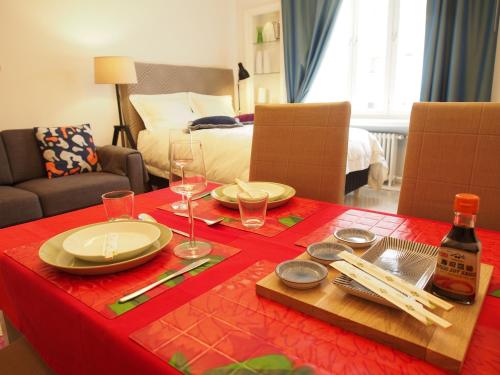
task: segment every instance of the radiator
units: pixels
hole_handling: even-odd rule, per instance
[[[384,153],[384,156],[388,164],[388,176],[387,185],[390,187],[393,183],[396,176],[396,171],[398,163],[398,160],[403,160],[403,155],[401,155],[403,149],[400,141],[405,139],[407,137],[405,135],[394,133],[376,132],[372,132],[381,145]]]

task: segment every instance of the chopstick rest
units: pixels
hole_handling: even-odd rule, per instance
[[[103,255],[106,260],[112,260],[118,248],[118,234],[116,233],[107,233],[103,242]]]

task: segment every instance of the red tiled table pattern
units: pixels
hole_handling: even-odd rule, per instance
[[[243,369],[258,372],[264,368],[278,371],[286,368],[276,368],[275,357],[279,356],[295,370],[308,368],[311,374],[358,374],[411,373],[442,374],[442,371],[400,352],[347,332],[255,295],[255,283],[274,269],[275,263],[260,261],[229,280],[145,327],[133,333],[130,337],[146,349],[186,374],[230,373],[227,366],[238,364]],[[473,365],[487,371],[491,370],[489,364],[474,360]]]
[[[296,241],[337,217],[350,208],[321,202],[320,209],[308,218],[273,237],[266,237],[224,226],[208,227],[196,221],[196,231],[200,237],[241,249],[240,253],[166,291],[135,309],[112,320],[107,319],[50,282],[45,281],[38,275],[4,254],[0,251],[0,306],[11,317],[48,364],[57,374],[106,374],[118,374],[123,375],[177,373],[173,368],[129,339],[130,334],[146,326],[219,285],[256,262],[266,259],[275,263],[298,256],[305,248],[294,245]],[[44,240],[60,232],[79,226],[105,220],[102,205],[0,230],[0,250],[6,249]],[[484,367],[475,367],[476,360],[489,364],[490,368],[498,370],[498,363],[500,343],[498,316],[500,309],[500,299],[489,296],[485,300],[463,373],[482,374]],[[357,336],[329,326],[323,332],[331,332],[332,338],[355,342],[350,351],[343,350],[344,345],[330,346],[331,360],[339,360],[346,356],[354,364],[370,352],[377,353],[390,364],[394,355],[388,348]],[[136,212],[150,213],[161,222],[178,229],[186,231],[188,227],[187,220],[155,208],[179,198],[167,189],[136,196]],[[483,244],[483,260],[498,266],[500,233],[479,231]],[[401,373],[423,374],[430,372],[428,364],[407,357],[415,365],[406,370],[402,369]],[[425,239],[429,244],[437,245],[450,226],[440,225],[443,231]],[[400,373],[389,366],[385,373]],[[435,222],[428,221],[428,227],[437,226]]]
[[[343,213],[307,235],[296,242],[297,245],[306,247],[312,243],[321,241],[339,229],[346,228],[358,228],[368,230],[374,233],[379,237],[392,236],[403,239],[420,242],[425,242],[430,239],[434,241],[437,233],[441,237],[450,229],[450,224],[444,223],[436,223],[429,226],[429,221],[412,218],[411,219],[361,210],[352,209]]]
[[[276,264],[264,261],[260,261],[236,276],[147,326],[133,333],[130,337],[145,348],[185,373],[201,374],[207,371],[237,363],[253,358],[264,357],[286,353],[286,359],[292,361],[295,367],[307,366],[319,373],[328,374],[310,361],[306,361],[300,347],[287,347],[286,343],[289,339],[296,341],[300,336],[300,331],[290,325],[301,320],[309,320],[300,314],[270,302],[258,300],[254,292],[255,282],[273,270]],[[284,337],[280,330],[296,333],[296,337]],[[251,364],[244,368],[251,371],[260,370]],[[285,320],[286,325],[274,320],[278,315]],[[302,337],[306,341],[311,341],[306,337]],[[267,308],[260,311],[259,307]]]
[[[166,362],[187,374],[216,373],[236,364],[245,369],[258,372],[263,367],[269,369],[280,370],[273,361],[277,355],[288,361],[291,368],[307,368],[314,374],[363,374],[410,373],[441,374],[446,372],[403,353],[332,326],[271,301],[255,295],[255,283],[274,269],[275,263],[260,261],[229,280],[145,327],[134,332],[130,337],[139,344]],[[493,374],[500,365],[500,348],[494,346],[493,331],[480,327],[470,346],[472,351],[491,351],[480,356],[469,356],[463,372]]]

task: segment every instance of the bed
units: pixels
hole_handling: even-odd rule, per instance
[[[148,170],[153,179],[168,179],[168,159],[169,127],[151,130],[145,129],[144,123],[129,99],[130,95],[153,95],[191,92],[208,95],[234,95],[234,82],[232,70],[228,69],[141,63],[136,63],[138,83],[133,85],[120,85],[121,101],[125,122],[129,127],[139,150],[142,154]],[[233,182],[235,177],[248,180],[253,125],[228,129],[205,129],[192,132],[193,139],[201,140],[203,145],[208,179],[216,182],[225,183]],[[383,156],[383,150],[373,135],[362,129],[350,128],[346,171],[346,194],[368,184],[374,187],[380,187],[387,175],[387,164]]]

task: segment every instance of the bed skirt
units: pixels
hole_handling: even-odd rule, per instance
[[[346,175],[345,188],[345,195],[346,195],[355,190],[367,184],[368,182],[368,178],[370,167],[366,169],[352,172]]]
[[[345,195],[367,184],[368,180],[369,168],[364,170],[356,171],[352,172],[346,175],[345,190]],[[168,187],[168,180],[162,177],[156,176],[150,173],[150,182],[154,190],[155,189]]]

